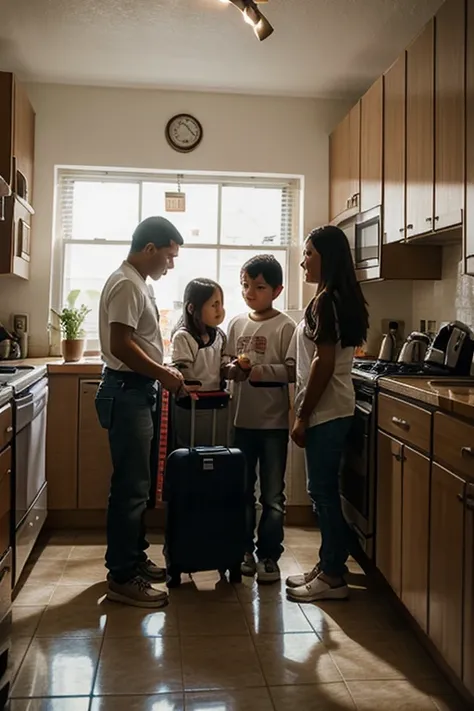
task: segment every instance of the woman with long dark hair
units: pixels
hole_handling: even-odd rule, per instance
[[[312,231],[305,241],[302,265],[306,283],[317,284],[316,294],[308,305],[303,319],[297,329],[288,356],[289,361],[294,361],[296,368],[295,408],[296,418],[291,436],[294,442],[305,450],[307,471],[308,491],[319,519],[322,541],[318,561],[310,572],[287,578],[287,593],[290,598],[299,601],[312,601],[324,599],[346,599],[349,592],[344,578],[348,553],[349,530],[342,513],[339,490],[339,473],[344,447],[352,422],[355,406],[355,399],[351,376],[354,349],[366,340],[369,323],[367,305],[357,280],[349,245],[345,234],[338,227],[326,226]]]

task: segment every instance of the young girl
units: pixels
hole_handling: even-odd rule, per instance
[[[355,399],[351,376],[354,349],[366,340],[368,325],[367,306],[356,277],[349,245],[345,234],[337,227],[330,226],[317,229],[311,232],[305,243],[302,266],[306,283],[317,284],[316,294],[306,309],[304,318],[297,328],[288,355],[289,360],[296,363],[295,407],[296,417],[291,436],[294,442],[305,450],[307,470],[308,490],[319,519],[322,541],[318,561],[310,572],[287,578],[287,592],[289,597],[297,601],[312,601],[324,599],[345,599],[349,593],[345,578],[350,532],[342,514],[338,482],[339,471],[346,439],[351,426],[355,407]]]
[[[171,347],[172,364],[183,373],[185,380],[199,386],[200,391],[221,391],[224,385],[223,368],[225,363],[224,350],[226,340],[225,335],[219,327],[225,317],[222,288],[215,281],[205,278],[197,278],[188,283],[185,289],[183,300],[183,314],[172,334]],[[212,414],[208,411],[197,411],[196,416],[195,444],[211,445],[212,427]],[[189,409],[177,406],[175,424],[179,446],[189,446],[190,428],[190,418]]]

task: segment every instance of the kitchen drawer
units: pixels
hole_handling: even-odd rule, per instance
[[[0,453],[0,558],[6,551],[10,544],[11,508],[11,447],[7,447],[4,451]]]
[[[447,415],[437,412],[434,417],[434,440],[433,444],[434,458],[459,473],[474,478],[474,426]]]
[[[8,404],[0,408],[0,450],[2,449],[11,441],[13,433],[12,414],[12,408],[10,404]]]
[[[430,452],[431,428],[432,416],[430,412],[424,409],[401,400],[381,393],[378,398],[378,427],[388,433],[426,452]]]
[[[5,555],[0,561],[0,620],[9,612],[11,606],[12,588],[12,552],[10,548]]]
[[[46,520],[47,514],[47,485],[45,484],[26,517],[16,531],[15,536],[15,579],[14,586],[18,582],[19,578],[38,537]]]

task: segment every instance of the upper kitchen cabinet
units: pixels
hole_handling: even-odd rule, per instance
[[[346,213],[351,214],[358,211],[360,194],[360,103],[358,103],[351,110],[333,132],[330,137],[330,216],[331,220]]]
[[[434,19],[426,25],[422,32],[407,50],[407,104],[406,127],[406,236],[409,238],[432,231],[433,219],[434,153]]]
[[[466,190],[465,246],[466,272],[474,276],[474,7],[472,2],[467,2],[467,20],[466,77]]]
[[[11,73],[0,72],[0,102],[2,109],[0,116],[0,173],[16,195],[28,203],[32,204],[34,152],[35,114],[27,96],[25,89]]]
[[[360,104],[360,211],[365,212],[382,205],[383,154],[383,77],[380,77],[361,99]]]
[[[405,239],[405,180],[406,162],[405,158],[406,124],[406,54],[403,53],[384,76],[384,140],[383,145],[384,175],[383,192],[384,242],[391,243]]]
[[[25,90],[12,74],[0,72],[0,104],[2,108],[0,115],[0,174],[12,190],[12,194],[4,199],[4,218],[0,223],[0,275],[14,275],[25,279],[29,278],[31,218],[35,211],[31,208],[33,187],[35,114],[30,103]]]
[[[464,203],[464,119],[465,63],[465,30],[466,8],[465,0],[446,0],[435,17],[435,157],[434,230],[444,229],[462,224]]]

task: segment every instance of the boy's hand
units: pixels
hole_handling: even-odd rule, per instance
[[[243,370],[240,366],[237,360],[233,360],[228,367],[227,374],[227,378],[236,382],[241,382],[245,381],[249,377],[250,371],[248,370]]]
[[[163,369],[162,375],[160,381],[163,387],[167,390],[172,393],[176,393],[183,387],[184,383],[184,378],[180,371],[175,368],[166,366]]]
[[[305,441],[307,425],[306,421],[301,420],[300,418],[296,418],[292,430],[291,434],[291,438],[296,445],[301,448],[305,448]]]

